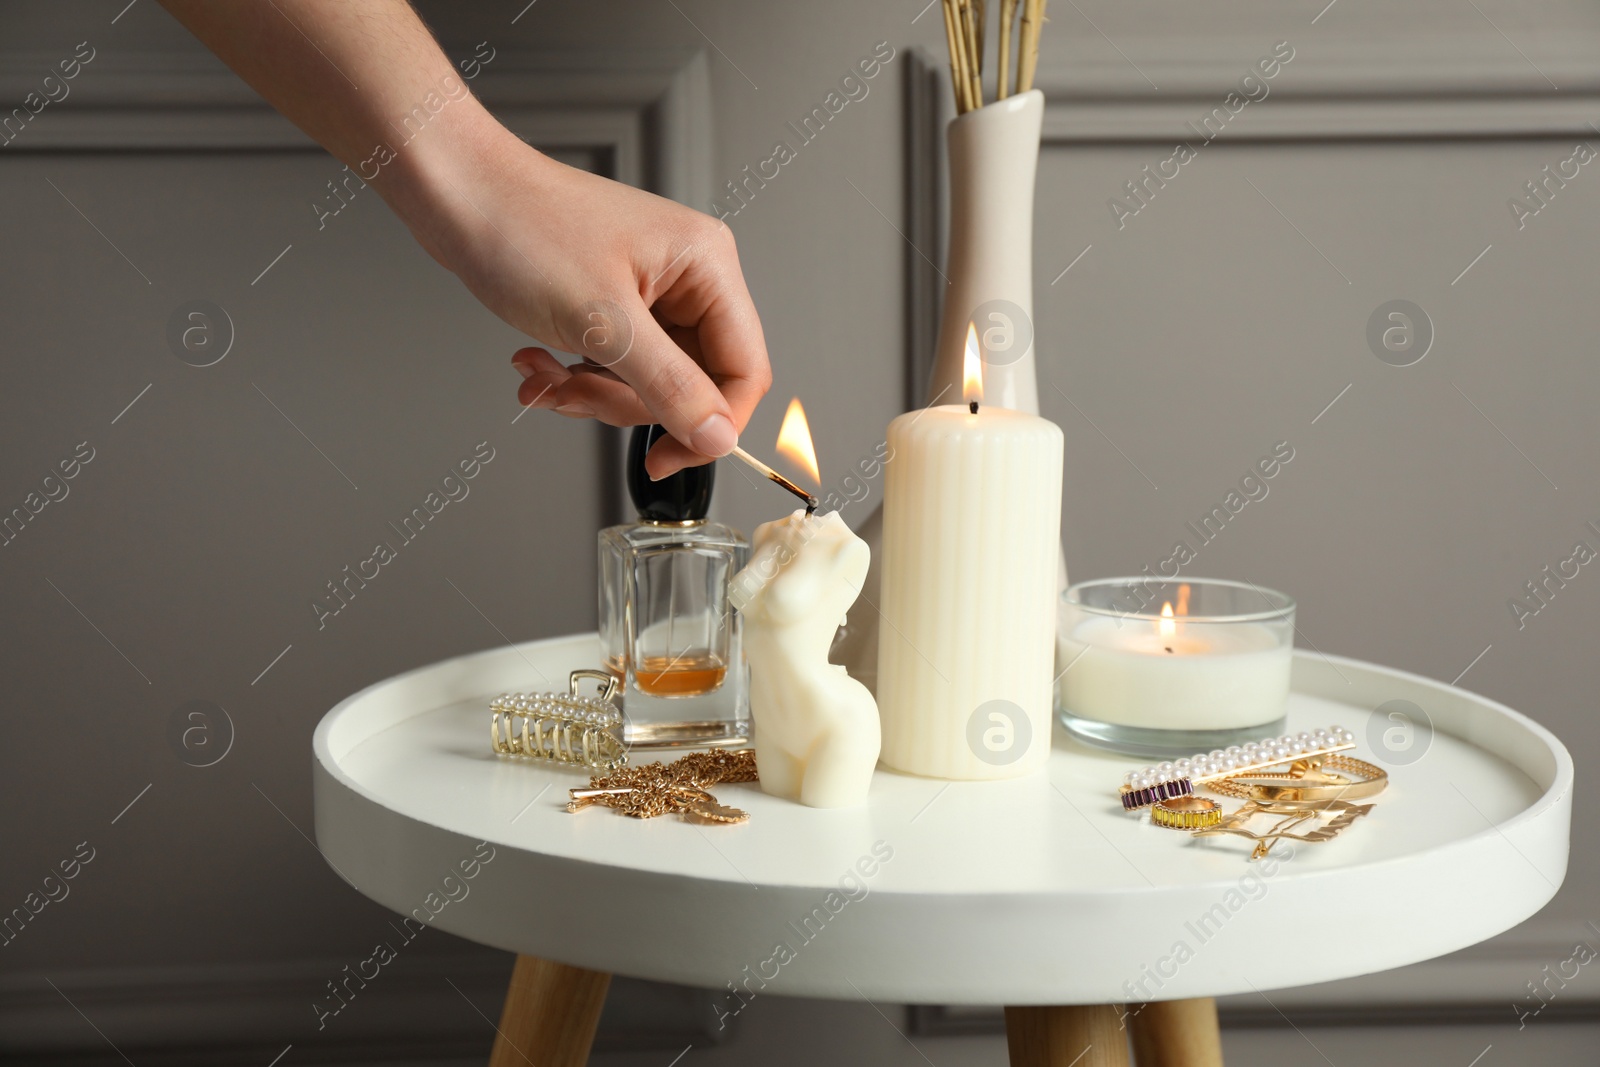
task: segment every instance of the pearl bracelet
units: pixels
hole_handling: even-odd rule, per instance
[[[1216,750],[1184,759],[1164,762],[1125,774],[1121,790],[1121,799],[1125,810],[1135,810],[1167,797],[1190,794],[1194,784],[1211,779],[1224,778],[1281,764],[1293,760],[1336,752],[1355,747],[1354,733],[1342,727],[1334,726]]]

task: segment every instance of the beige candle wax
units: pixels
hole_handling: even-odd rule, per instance
[[[882,724],[882,762],[901,771],[947,779],[1015,778],[1044,766],[1050,748],[1063,445],[1061,428],[1038,416],[982,405],[938,406],[900,415],[889,426],[884,509],[877,696]],[[982,387],[975,340],[969,340],[967,400],[979,399]]]

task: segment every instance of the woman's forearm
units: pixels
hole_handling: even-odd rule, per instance
[[[439,225],[431,216],[445,207],[440,187],[450,178],[444,164],[490,150],[506,133],[470,92],[423,23],[405,0],[269,0],[265,3],[207,0],[161,0],[162,5],[266,100],[384,196],[420,236]]]

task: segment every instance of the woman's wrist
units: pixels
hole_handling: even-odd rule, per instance
[[[534,161],[550,162],[511,133],[470,94],[457,101],[447,102],[428,127],[392,149],[395,158],[385,167],[388,179],[377,184],[381,195],[435,259],[454,271],[456,250],[477,239],[491,225],[476,194],[484,181],[514,160],[518,166],[527,167]]]

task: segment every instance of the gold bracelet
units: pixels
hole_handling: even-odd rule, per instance
[[[1286,774],[1250,774],[1202,783],[1204,787],[1222,795],[1246,800],[1308,802],[1362,799],[1380,794],[1388,784],[1388,772],[1373,764],[1346,755],[1332,755],[1321,759],[1305,761],[1303,766],[1298,763]]]
[[[1220,807],[1214,800],[1190,795],[1159,801],[1151,808],[1151,819],[1153,824],[1173,829],[1186,830],[1197,830],[1216,826],[1222,819]]]

